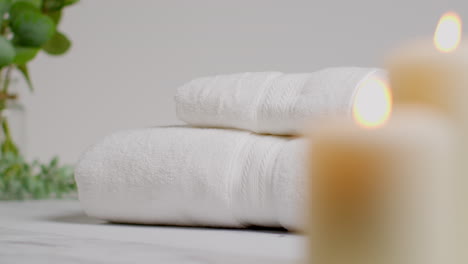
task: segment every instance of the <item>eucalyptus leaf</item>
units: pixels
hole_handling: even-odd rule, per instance
[[[61,20],[62,15],[62,11],[60,10],[58,11],[57,11],[46,13],[45,14],[50,17],[55,24],[56,25],[58,25]]]
[[[24,64],[22,65],[17,65],[17,68],[23,76],[23,77],[26,81],[31,92],[32,91],[34,90],[30,77],[28,67]]]
[[[39,9],[41,8],[42,4],[42,0],[14,0],[11,2],[16,3],[27,3],[32,5]]]
[[[16,155],[10,152],[0,154],[0,200],[25,199],[59,198],[66,194],[72,193],[76,193],[76,184],[74,180],[73,167],[60,165],[56,157],[50,162],[43,164],[36,160],[32,162],[28,162],[20,155]]]
[[[31,60],[34,59],[40,49],[38,48],[28,47],[17,46],[13,47],[15,48],[16,55],[13,62],[14,64],[21,65],[25,64]]]
[[[61,55],[65,53],[70,49],[71,43],[69,39],[63,34],[59,32],[56,32],[52,38],[42,47],[44,51],[51,55]]]
[[[43,0],[42,7],[43,11],[46,13],[58,11],[62,9],[65,5],[65,0]]]
[[[0,67],[2,67],[8,65],[14,60],[15,56],[15,51],[13,45],[4,37],[0,35]]]
[[[9,9],[13,2],[11,1],[13,0],[0,0],[0,11],[2,11],[4,13],[8,12]]]
[[[35,12],[29,10],[22,12],[18,13],[11,21],[11,28],[14,34],[14,43],[22,46],[35,47],[40,47],[45,43],[52,37],[55,32],[55,25],[51,18],[45,15]]]
[[[65,0],[64,2],[64,6],[74,5],[75,4],[79,2],[81,0]]]
[[[9,11],[10,19],[11,21],[15,20],[18,15],[22,13],[30,11],[30,12],[34,12],[38,13],[40,12],[39,8],[38,8],[32,4],[31,4],[27,2],[16,2],[12,4]]]
[[[33,60],[42,47],[50,54],[57,55],[65,53],[70,47],[71,43],[63,33],[56,33],[56,28],[62,16],[62,9],[66,6],[74,4],[78,0],[0,0],[0,68],[8,66],[8,71],[1,71],[5,78],[2,88],[3,93],[0,99],[0,113],[1,117],[6,103],[13,95],[6,90],[12,73],[11,69],[17,69],[25,79],[32,92],[33,88],[27,65],[29,61]],[[12,137],[7,118],[1,118],[0,127],[4,137],[0,137],[0,200],[9,199],[25,199],[58,198],[68,193],[77,191],[74,179],[72,167],[60,165],[58,159],[54,158],[50,162],[44,163],[37,161],[28,162],[24,160]]]
[[[19,151],[17,147],[10,136],[9,137],[10,132],[8,122],[9,121],[5,118],[3,118],[1,122],[2,129],[5,134],[5,136],[1,145],[1,149],[2,153],[11,153],[15,155],[19,155]],[[15,169],[16,167],[12,168]]]
[[[0,26],[2,25],[5,15],[9,10],[12,2],[11,0],[0,0]]]

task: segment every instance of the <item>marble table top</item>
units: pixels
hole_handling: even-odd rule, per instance
[[[181,264],[218,263],[254,263],[258,264],[303,263],[302,258],[305,240],[302,236],[278,230],[257,230],[154,226],[112,224],[85,216],[78,202],[71,200],[66,201],[47,200],[43,201],[9,202],[0,202],[0,264],[32,263],[36,264],[99,263],[174,263]]]

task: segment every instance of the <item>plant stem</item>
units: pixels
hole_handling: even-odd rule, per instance
[[[5,115],[5,111],[8,106],[8,100],[16,100],[16,95],[10,95],[8,90],[10,85],[12,71],[15,66],[11,64],[5,68],[0,68],[0,85],[4,85],[0,89],[1,96],[0,97],[0,122],[3,133],[4,139],[0,138],[1,142],[0,143],[0,153],[3,154],[10,152],[18,156],[19,152],[17,145],[14,142],[10,130],[7,118]],[[0,24],[0,34],[5,37],[9,39],[10,32],[6,20]]]
[[[5,98],[0,98],[0,118],[2,129],[4,136],[3,142],[1,144],[1,150],[2,154],[6,154],[8,151],[18,156],[19,152],[18,148],[12,138],[7,118],[4,116],[4,112],[7,107],[7,101],[9,100],[8,95],[8,91],[10,83],[11,78],[11,74],[13,66],[10,66],[6,68],[3,85],[1,92],[5,95]]]
[[[8,91],[11,79],[11,75],[13,67],[14,66],[8,66],[6,70],[4,83],[2,91],[6,94],[8,94]]]
[[[0,78],[3,82],[3,87],[1,88],[1,92],[3,95],[0,99],[0,118],[3,118],[2,112],[7,106],[7,100],[9,99],[8,92],[9,87],[11,78],[11,74],[13,66],[8,66],[5,71],[1,70],[0,71]],[[5,72],[3,77],[3,72]]]
[[[2,151],[4,154],[9,152],[14,154],[18,156],[19,152],[18,148],[14,142],[11,136],[11,135],[8,122],[6,118],[3,118],[2,123],[2,129],[5,136],[4,142],[2,144]]]

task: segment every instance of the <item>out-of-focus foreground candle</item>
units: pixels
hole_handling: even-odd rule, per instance
[[[458,119],[457,121],[468,127],[468,109],[466,102],[468,91],[468,43],[461,42],[461,20],[457,14],[450,12],[443,15],[436,29],[433,40],[428,39],[413,42],[396,50],[388,59],[388,67],[393,96],[396,104],[410,104],[419,103],[433,107]]]
[[[389,77],[396,106],[410,104],[423,104],[444,114],[451,119],[457,129],[458,141],[457,167],[459,178],[459,202],[466,203],[468,196],[468,105],[466,101],[468,97],[468,40],[462,38],[462,22],[459,16],[453,12],[448,12],[441,17],[435,31],[432,41],[429,39],[417,41],[408,44],[396,50],[388,60]],[[459,245],[467,245],[459,250],[466,252],[464,263],[468,263],[468,206],[463,206],[460,220]]]
[[[427,109],[410,107],[393,111],[390,118],[391,104],[391,96],[388,86],[383,80],[372,79],[362,85],[356,95],[354,107],[355,123],[347,123],[343,120],[330,120],[311,133],[309,193],[309,264],[430,264],[455,263],[454,242],[454,223],[456,209],[453,205],[453,159],[454,154],[450,123],[444,118]]]

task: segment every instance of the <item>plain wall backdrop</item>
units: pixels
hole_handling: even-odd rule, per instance
[[[60,28],[73,40],[73,47],[67,55],[55,58],[41,54],[29,67],[37,91],[32,95],[22,88],[22,100],[27,110],[27,153],[30,158],[48,159],[58,154],[65,162],[74,163],[85,149],[107,134],[117,130],[177,123],[173,100],[176,87],[195,77],[223,73],[274,70],[288,72],[308,72],[331,66],[382,66],[386,55],[395,47],[407,40],[420,36],[431,38],[440,15],[446,11],[453,10],[459,12],[468,25],[468,1],[401,0],[333,1],[257,1],[253,0],[213,1],[103,0],[82,0],[79,4],[66,10]]]

